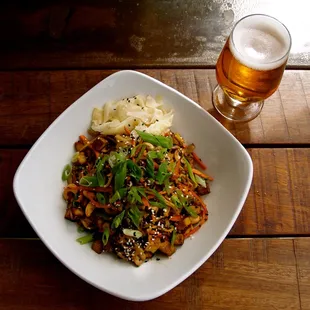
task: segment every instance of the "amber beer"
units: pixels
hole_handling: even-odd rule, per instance
[[[254,17],[242,20],[235,26],[222,51],[217,62],[216,69],[216,75],[218,83],[224,92],[231,98],[244,103],[248,103],[260,101],[265,99],[275,92],[279,85],[287,62],[290,46],[290,38],[286,28],[276,20],[270,18],[266,19],[264,15]]]

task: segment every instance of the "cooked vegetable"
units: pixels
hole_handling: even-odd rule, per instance
[[[82,244],[91,242],[93,250],[97,253],[112,252],[121,258],[139,266],[147,259],[159,252],[169,256],[176,252],[176,246],[183,244],[185,239],[193,234],[201,227],[208,217],[206,204],[201,196],[210,192],[209,184],[212,178],[195,167],[195,163],[200,166],[193,152],[195,148],[193,144],[186,146],[181,135],[170,132],[163,136],[137,131],[140,136],[134,136],[133,132],[127,133],[133,128],[129,127],[125,130],[126,135],[106,136],[98,134],[91,141],[81,135],[75,145],[77,152],[72,160],[72,166],[66,166],[62,177],[67,179],[67,185],[64,189],[63,196],[67,204],[65,218],[78,224],[79,228],[90,233],[76,240]]]
[[[86,235],[81,237],[76,240],[78,242],[82,245],[88,243],[92,242],[94,239],[93,234],[88,234]]]
[[[67,164],[64,168],[62,175],[62,180],[65,181],[69,178],[70,175],[72,170],[71,165]]]
[[[155,135],[136,130],[140,137],[146,142],[148,142],[154,145],[155,146],[161,146],[161,147],[169,149],[170,148],[173,146],[173,142],[171,137],[166,137],[158,135]]]

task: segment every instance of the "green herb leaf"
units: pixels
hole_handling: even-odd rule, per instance
[[[115,168],[116,168],[114,172],[112,173],[114,174],[115,188],[114,186],[115,191],[116,191],[123,187],[125,182],[127,171],[127,165],[125,161],[124,162],[120,162]]]
[[[156,178],[157,182],[161,185],[164,183],[165,179],[169,177],[170,173],[168,171],[168,163],[166,162],[162,162],[159,167],[158,170],[158,174],[157,172]]]
[[[146,164],[146,173],[150,178],[154,179],[154,163],[152,159],[148,156],[147,155]]]
[[[62,180],[65,181],[68,179],[71,173],[72,169],[71,165],[68,164],[64,167],[62,175]]]
[[[120,214],[116,215],[114,219],[113,218],[112,226],[111,224],[112,229],[117,229],[122,222],[125,214],[125,210],[123,210]]]
[[[190,178],[193,182],[196,188],[197,184],[196,179],[194,175],[190,164],[184,156],[183,159],[186,165]]]
[[[155,135],[136,130],[136,131],[142,139],[143,141],[148,142],[154,145],[155,146],[160,146],[168,149],[172,147],[173,146],[173,142],[171,137],[166,137],[159,135]]]
[[[98,192],[97,194],[96,192],[96,197],[99,203],[104,204],[106,204],[106,200],[104,195],[103,194]]]
[[[134,205],[134,206],[131,207],[128,213],[128,216],[131,220],[134,225],[139,229],[141,214],[141,213],[138,208],[138,207]]]
[[[103,230],[102,241],[104,246],[108,243],[109,235],[110,237],[110,232],[108,227],[105,227],[104,232]]]
[[[177,230],[173,229],[171,240],[171,244],[173,247],[176,239],[176,231]]]
[[[99,185],[98,182],[97,177],[93,176],[85,176],[81,178],[79,182],[80,184],[81,185],[91,187],[95,187]]]
[[[94,234],[88,234],[86,235],[81,237],[75,240],[78,242],[82,245],[85,244],[92,242],[94,240],[93,235]]]
[[[129,175],[136,179],[138,182],[141,179],[142,175],[142,171],[140,167],[135,163],[131,160],[127,160],[127,167],[129,171]]]
[[[110,198],[109,202],[112,203],[116,202],[118,200],[122,199],[125,195],[127,193],[127,189],[126,188],[122,188],[120,189],[114,193],[114,195]]]
[[[188,207],[185,203],[184,207],[188,214],[191,216],[196,218],[198,216],[196,212],[189,206]]]

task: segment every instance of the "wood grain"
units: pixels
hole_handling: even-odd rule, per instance
[[[1,42],[0,59],[1,70],[36,68],[100,68],[165,66],[170,67],[178,66],[191,67],[214,66],[226,39],[236,21],[248,14],[261,13],[269,14],[277,18],[287,26],[294,38],[289,61],[289,66],[309,67],[309,37],[307,31],[310,27],[310,22],[308,18],[309,4],[307,0],[295,0],[293,4],[289,1],[276,0],[272,1],[258,0],[254,2],[250,0],[196,1],[187,0],[179,1],[153,0],[135,1],[131,0],[121,1],[108,0],[103,2],[99,0],[85,1],[58,0],[54,1],[48,0],[43,2],[35,0],[28,1],[26,6],[22,1],[12,0],[0,4],[0,38]],[[298,16],[298,22],[291,16]]]
[[[244,144],[306,144],[310,142],[310,95],[309,74],[305,71],[286,71],[279,89],[271,98],[267,99],[262,112],[255,120],[245,124],[235,124],[225,121],[214,111],[211,100],[212,91],[216,84],[215,74],[214,70],[153,70],[149,69],[143,72],[173,87],[200,104],[214,116]],[[115,71],[111,70],[87,70],[83,71],[55,71],[23,72],[0,72],[0,104],[2,108],[0,112],[0,146],[19,145],[31,145],[38,138],[54,119],[77,99],[100,81]]]
[[[103,305],[105,309],[167,309],[171,310],[188,309],[217,309],[253,310],[264,309],[309,309],[309,283],[305,281],[310,278],[309,260],[310,238],[303,239],[263,239],[225,240],[212,257],[190,277],[171,291],[152,301],[138,303],[121,300],[104,293],[84,282],[64,267],[43,245],[40,241],[22,240],[0,240],[0,248],[1,252],[0,261],[0,309],[5,309],[9,306],[13,309],[53,309],[57,308],[76,309],[102,309]]]
[[[254,176],[252,186],[245,204],[238,219],[230,232],[229,236],[278,235],[310,235],[310,148],[292,149],[277,149],[248,149],[253,161],[254,167]],[[0,237],[32,237],[36,235],[32,230],[21,212],[13,195],[11,184],[13,176],[18,165],[28,150],[0,150],[0,172],[0,207],[2,211],[2,215],[0,218]]]

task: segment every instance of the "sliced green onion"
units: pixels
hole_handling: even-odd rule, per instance
[[[176,192],[178,196],[179,200],[183,206],[185,204],[187,203],[186,197],[185,199],[184,195],[180,189],[176,189]]]
[[[137,164],[138,163],[144,152],[146,148],[146,146],[144,143],[141,147],[141,149],[136,160]]]
[[[127,160],[127,167],[129,171],[130,176],[131,176],[137,180],[138,182],[141,179],[142,175],[142,171],[140,167],[135,163],[131,160]]]
[[[105,179],[101,172],[97,170],[96,174],[98,183],[99,186],[102,187],[105,185]]]
[[[172,197],[171,195],[171,200],[173,204],[177,206],[178,208],[182,208],[183,207],[182,204],[177,196],[178,195],[173,195]]]
[[[171,137],[166,137],[159,135],[155,135],[136,130],[136,131],[142,139],[143,141],[148,142],[154,145],[155,146],[160,146],[168,149],[172,147],[173,146],[173,142]]]
[[[190,164],[184,156],[183,159],[186,165],[189,175],[195,186],[196,188],[197,184],[197,183],[194,175]]]
[[[164,183],[165,179],[169,177],[170,173],[168,171],[168,163],[166,162],[162,162],[159,167],[158,170],[158,174],[157,172],[156,178],[157,182],[161,185]]]
[[[188,214],[191,216],[196,218],[198,216],[196,212],[189,206],[185,204],[184,207]]]
[[[150,205],[153,206],[157,207],[162,208],[162,209],[166,207],[166,205],[160,202],[153,201],[149,201]]]
[[[171,240],[171,244],[173,247],[175,242],[176,236],[176,231],[177,230],[173,229]]]
[[[85,232],[85,228],[81,226],[77,226],[79,227],[77,229],[78,233],[82,233]]]
[[[133,204],[137,202],[143,203],[142,202],[141,198],[137,189],[137,187],[133,186],[132,186],[129,191],[128,194],[128,198],[129,202]]]
[[[71,165],[68,164],[64,167],[62,175],[62,180],[65,181],[68,179],[71,173],[72,169]]]
[[[127,189],[125,188],[121,188],[123,189],[119,189],[118,191],[115,191],[114,195],[110,198],[109,202],[112,203],[116,202],[118,200],[122,199],[125,195],[127,193]]]
[[[108,154],[107,156],[106,154],[103,158],[99,157],[96,161],[95,166],[97,172],[101,172],[103,168],[105,163],[109,158]]]
[[[126,159],[126,154],[123,152],[122,151],[118,153],[119,152],[112,151],[109,156],[108,161],[111,167],[112,168],[118,164],[125,161]]]
[[[112,226],[111,224],[112,229],[117,229],[122,222],[125,214],[125,210],[123,210],[120,214],[116,215],[114,219],[113,218]]]
[[[135,156],[136,151],[140,145],[138,145],[132,148],[130,156],[132,157]]]
[[[116,191],[123,187],[125,182],[127,171],[127,166],[126,162],[120,162],[117,166],[115,170],[115,172],[113,172],[115,176],[114,177],[115,189]]]
[[[110,237],[110,232],[108,227],[105,227],[104,232],[103,230],[102,241],[104,246],[108,243],[109,235]]]
[[[140,195],[146,198],[147,198],[147,196],[145,192],[145,189],[141,187],[137,187],[137,191],[138,191]]]
[[[195,176],[197,183],[206,188],[206,181],[204,179],[197,175],[195,175]]]
[[[103,194],[98,192],[97,194],[96,192],[96,197],[99,203],[104,204],[106,204],[106,200],[104,195]]]
[[[154,179],[154,163],[152,159],[148,156],[147,155],[146,164],[146,172],[149,177],[153,179]]]
[[[131,207],[128,213],[128,216],[131,220],[134,225],[139,229],[141,214],[141,213],[137,206],[135,206],[135,205]]]
[[[92,242],[94,240],[93,235],[94,234],[88,234],[86,235],[81,237],[75,240],[78,242],[82,245],[85,244]]]
[[[158,159],[163,160],[165,155],[167,151],[166,147],[156,151],[150,151],[148,152],[148,156],[152,159]]]
[[[131,237],[138,238],[142,237],[143,235],[139,230],[127,229],[123,229],[123,233],[126,235]]]
[[[147,192],[154,195],[165,207],[166,205],[166,203],[164,197],[155,190],[153,189],[148,189],[150,188],[146,189],[146,193]]]
[[[81,178],[79,182],[80,184],[81,185],[91,187],[95,187],[99,185],[98,182],[97,177],[93,176],[85,176]]]

